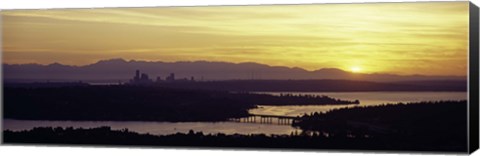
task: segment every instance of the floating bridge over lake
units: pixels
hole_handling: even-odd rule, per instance
[[[238,118],[230,119],[230,121],[246,123],[250,123],[269,124],[286,125],[290,125],[295,122],[298,121],[299,117],[286,116],[276,115],[268,115],[252,114],[252,115],[242,118]]]

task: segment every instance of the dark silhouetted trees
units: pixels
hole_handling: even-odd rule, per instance
[[[236,93],[232,93],[225,91],[213,91],[197,90],[175,89],[152,86],[139,86],[113,85],[111,86],[75,86],[53,87],[6,87],[4,90],[4,110],[5,118],[35,120],[114,120],[151,121],[224,121],[230,118],[237,118],[249,116],[248,109],[254,108],[257,104],[274,105],[351,104],[357,102],[351,101],[340,100],[324,96],[296,95],[290,95],[276,96],[264,94]]]
[[[467,101],[438,101],[436,102],[423,102],[404,104],[389,104],[377,106],[346,108],[331,111],[324,113],[314,113],[300,117],[293,125],[300,128],[307,133],[315,133],[326,134],[333,136],[367,137],[388,139],[393,142],[415,145],[421,147],[435,146],[444,148],[459,149],[466,149],[467,141]]]
[[[127,129],[119,130],[113,130],[108,127],[102,127],[87,129],[41,127],[26,131],[12,131],[8,130],[4,131],[4,143],[25,144],[29,144],[33,143],[38,144],[102,145],[118,145],[141,146],[167,146],[208,147],[263,148],[294,149],[337,149],[360,150],[386,150],[390,151],[394,150],[423,151],[431,151],[466,152],[466,148],[459,146],[446,146],[449,142],[435,142],[427,144],[423,142],[407,142],[398,137],[391,138],[381,137],[358,137],[354,138],[340,135],[333,136],[315,135],[308,135],[304,133],[296,135],[274,135],[256,134],[246,135],[236,134],[228,135],[220,133],[216,134],[204,134],[201,132],[195,132],[192,130],[187,133],[180,133],[164,135],[138,134]]]

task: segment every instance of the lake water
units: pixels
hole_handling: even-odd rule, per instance
[[[147,133],[159,135],[172,134],[179,132],[186,133],[190,130],[201,131],[204,133],[247,134],[289,134],[296,131],[300,134],[301,130],[295,128],[288,125],[265,124],[255,123],[223,122],[140,122],[94,121],[43,121],[23,120],[3,119],[3,130],[7,129],[16,131],[32,129],[34,127],[59,127],[90,128],[104,126],[109,126],[113,129],[122,129],[126,128],[139,133]],[[305,113],[318,112],[323,112],[344,107],[367,106],[389,103],[428,101],[451,100],[463,100],[467,99],[467,92],[291,92],[291,94],[326,95],[335,98],[346,100],[360,100],[360,105],[338,105],[304,106],[273,106],[259,105],[259,107],[248,111],[252,114],[271,115],[297,116]],[[285,94],[288,92],[263,92],[260,94],[269,94],[276,95]]]
[[[311,106],[271,106],[259,105],[259,108],[248,111],[252,114],[284,115],[287,116],[297,116],[305,114],[303,113],[320,112],[325,112],[330,110],[348,107],[363,106],[372,106],[384,104],[404,102],[436,101],[443,100],[463,100],[467,99],[467,92],[259,92],[265,94],[277,95],[289,93],[289,94],[298,95],[300,94],[305,95],[324,95],[335,98],[345,100],[359,100],[361,104],[357,105],[325,105],[317,106],[319,105]]]

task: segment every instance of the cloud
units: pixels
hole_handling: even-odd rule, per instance
[[[348,69],[353,65],[363,65],[364,72],[381,72],[415,74],[419,72],[429,74],[447,73],[457,75],[465,75],[466,71],[459,64],[466,63],[466,47],[468,43],[468,2],[431,2],[429,3],[395,3],[349,4],[252,6],[133,8],[95,9],[14,10],[1,12],[4,43],[3,51],[10,51],[4,58],[6,62],[25,63],[26,60],[36,62],[59,62],[58,57],[72,64],[84,64],[89,63],[96,58],[112,58],[125,57],[131,59],[162,60],[176,61],[189,60],[220,60],[230,62],[246,61],[293,67],[297,66],[311,70],[327,67],[334,67]],[[421,66],[432,69],[419,71],[413,69],[412,64],[429,64]],[[440,62],[450,67],[447,68],[438,67]],[[25,55],[21,52],[31,52],[33,55]],[[51,58],[40,56],[41,54],[52,56]]]

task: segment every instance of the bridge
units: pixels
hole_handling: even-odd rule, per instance
[[[287,116],[275,115],[265,115],[255,114],[251,114],[250,116],[242,118],[236,118],[230,119],[230,121],[246,123],[250,123],[269,124],[286,125],[290,125],[298,120],[298,117]]]

